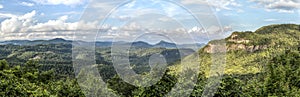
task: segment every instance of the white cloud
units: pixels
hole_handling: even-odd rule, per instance
[[[59,15],[57,16],[62,15],[77,15],[75,14],[79,15],[77,14],[82,14],[82,12],[76,11],[70,11],[66,12],[60,12],[52,14],[54,15]]]
[[[208,27],[206,31],[208,31],[206,32],[212,35],[220,34],[224,34],[226,32],[232,31],[233,30],[231,26],[224,26],[222,29],[218,26],[210,26],[209,29]]]
[[[29,7],[34,6],[34,3],[25,2],[21,2],[20,5],[24,6],[28,6]]]
[[[208,3],[202,0],[181,0],[181,3],[186,4],[203,4]]]
[[[12,17],[9,19],[7,19],[2,22],[1,21],[1,25],[0,28],[1,26],[0,32],[3,33],[10,33],[25,32],[30,25],[34,22],[33,19],[34,15],[35,17],[36,11],[32,11],[32,12],[26,14],[22,16],[16,17]]]
[[[62,16],[57,19],[53,20],[47,20],[49,21],[43,23],[39,23],[35,18],[37,14],[35,10],[33,11],[20,16],[5,16],[8,18],[1,22],[0,27],[0,34],[1,40],[10,39],[40,39],[58,37],[72,39],[69,37],[73,36],[74,32],[80,32],[81,34],[87,31],[96,31],[98,22],[93,22],[89,23],[81,21],[77,22],[68,22],[66,21],[70,18],[67,16]],[[76,28],[79,24],[80,28]],[[2,16],[1,13],[0,16]]]
[[[91,8],[113,8],[115,3],[116,2],[109,1],[111,2],[108,1],[106,2],[94,2],[89,5]]]
[[[160,18],[158,20],[163,22],[167,22],[172,21],[172,18],[164,17]]]
[[[11,17],[10,18],[3,21],[0,26],[1,27],[0,32],[3,33],[22,33],[39,32],[43,32],[62,31],[67,31],[86,30],[93,30],[97,29],[97,22],[89,22],[89,23],[81,21],[77,22],[68,22],[66,21],[70,18],[66,15],[62,16],[55,20],[49,20],[46,22],[42,23],[38,23],[38,22],[34,17],[36,16],[36,12],[35,10],[31,12],[23,15],[21,16],[16,16],[12,15],[12,16],[7,15],[7,17]],[[77,30],[77,25],[78,25],[82,26],[78,29]],[[0,16],[2,16],[1,13]]]
[[[204,29],[201,28],[203,27],[198,27],[196,26],[188,30],[188,33],[204,33]]]
[[[127,21],[133,18],[131,17],[133,16],[125,15],[118,15],[120,16],[115,15],[110,17],[113,19],[117,19],[121,21]]]
[[[0,18],[7,18],[18,17],[16,15],[5,13],[0,13]]]
[[[279,20],[280,19],[276,19],[270,18],[272,19],[266,19],[263,21],[268,22],[274,22]]]
[[[213,34],[227,32],[232,31],[232,27],[230,26],[224,26],[223,29],[219,29],[221,28],[217,26],[211,26],[206,29],[205,29],[201,27],[195,26],[196,27],[192,27],[192,28],[186,31],[189,33],[204,33]]]
[[[55,20],[50,20],[44,23],[37,23],[33,25],[30,26],[28,32],[61,32],[63,34],[64,32],[68,32],[87,31],[95,31],[99,28],[97,26],[98,22],[86,22],[82,21],[76,22],[68,22],[66,21],[70,18],[66,15],[64,16],[62,16]],[[102,27],[102,29],[109,29],[109,27]]]
[[[68,16],[63,16],[61,17],[56,20],[49,20],[48,22],[42,23],[38,23],[35,25],[30,26],[29,28],[31,31],[46,32],[57,31],[72,30],[76,30],[77,25],[73,23],[65,23],[65,22],[68,18]]]
[[[44,13],[39,14],[42,16],[43,16],[46,14]]]
[[[61,5],[66,5],[70,6],[84,4],[82,3],[89,1],[87,0],[31,0],[39,4],[50,5],[58,5],[63,4]]]
[[[241,13],[246,12],[244,10],[240,9],[237,10],[238,13]]]
[[[10,16],[6,14],[7,19],[0,23],[0,40],[33,39],[45,39],[58,38],[56,37],[70,39],[76,38],[72,36],[74,36],[74,31],[78,35],[86,36],[86,33],[87,34],[96,33],[100,28],[100,32],[106,32],[100,34],[101,38],[117,38],[121,40],[127,40],[134,39],[140,35],[147,33],[159,33],[179,40],[176,42],[182,42],[187,43],[193,40],[192,39],[191,36],[196,37],[196,39],[200,37],[205,37],[206,33],[203,33],[201,28],[197,27],[187,30],[182,28],[166,29],[155,29],[145,28],[144,23],[135,22],[129,23],[122,27],[116,26],[104,25],[99,28],[100,23],[96,21],[90,22],[83,21],[73,22],[68,22],[69,18],[67,15],[62,16],[56,19],[50,20],[44,22],[40,22],[34,18],[38,15],[40,15],[43,13],[37,13],[35,10],[26,14],[18,16]],[[128,16],[122,16],[119,18],[128,18]],[[88,36],[86,37],[96,37],[94,36]],[[215,30],[220,32],[220,29]],[[192,33],[188,33],[189,30]],[[5,16],[3,15],[0,14],[0,16]],[[212,35],[216,33],[210,34]],[[200,38],[205,39],[207,38]]]
[[[232,6],[233,7],[237,7],[242,6],[239,2],[238,4],[235,0],[209,0],[208,2],[205,0],[181,0],[181,3],[188,5],[198,4],[203,5],[210,5],[216,8],[217,11],[219,11],[223,9],[226,10],[233,10]]]
[[[127,31],[137,31],[141,29],[142,29],[141,26],[134,22],[131,23],[123,27],[122,26],[122,30]]]
[[[298,0],[249,0],[249,1],[258,3],[259,5],[263,7],[268,11],[274,11],[286,13],[293,13],[300,8],[300,1]]]
[[[4,8],[4,6],[0,4],[0,9]]]

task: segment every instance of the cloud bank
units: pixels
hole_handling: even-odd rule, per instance
[[[39,14],[34,10],[30,12],[23,15],[17,16],[6,16],[10,17],[1,22],[0,27],[0,36],[2,40],[13,40],[26,39],[30,40],[35,39],[44,39],[61,38],[70,39],[77,38],[72,35],[76,32],[78,36],[79,35],[87,34],[87,32],[97,33],[99,31],[101,32],[100,36],[103,40],[115,38],[121,39],[118,41],[124,41],[135,38],[141,35],[149,33],[158,33],[178,39],[183,42],[187,42],[192,41],[191,36],[195,38],[204,37],[206,36],[204,28],[198,27],[194,27],[190,29],[179,28],[169,29],[159,29],[143,28],[142,24],[139,24],[135,22],[129,23],[123,26],[119,27],[115,26],[111,26],[107,24],[99,28],[99,22],[95,21],[96,22],[88,22],[82,21],[72,22],[68,22],[69,16],[65,15],[53,20],[49,20],[45,22],[39,22],[36,18]],[[212,27],[207,30],[212,34],[218,33],[222,31],[221,28],[216,27]],[[230,27],[223,27],[227,31],[231,31]],[[204,41],[208,38],[203,38],[198,41]],[[96,36],[91,36],[94,37]]]

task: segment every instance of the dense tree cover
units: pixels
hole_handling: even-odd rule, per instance
[[[257,74],[236,74],[224,75],[217,89],[218,89],[213,95],[217,97],[222,96],[220,97],[235,96],[233,97],[242,96],[295,96],[293,97],[299,96],[300,92],[300,80],[299,76],[300,70],[300,54],[298,50],[288,50],[283,53],[277,56],[275,56],[270,60],[266,66],[265,71]],[[81,90],[86,88],[80,88],[75,79],[73,78],[59,78],[55,76],[53,70],[45,71],[39,71],[37,68],[41,65],[38,65],[36,61],[29,60],[24,66],[9,66],[5,60],[0,60],[0,66],[1,84],[0,82],[1,90],[0,95],[4,96],[84,96]],[[113,92],[121,96],[140,96],[144,97],[157,96],[162,96],[167,94],[174,86],[178,80],[176,77],[166,73],[161,80],[152,86],[143,88],[134,86],[130,84],[125,82],[120,78],[116,75],[107,80],[108,88]],[[198,80],[192,93],[191,92],[191,96],[202,96],[203,91],[208,79],[202,72],[198,77]],[[99,92],[95,92],[95,94],[87,94],[91,96],[102,94],[101,90],[103,86],[93,86],[97,87]],[[91,83],[94,79],[88,79],[84,82]]]
[[[34,60],[38,60],[39,64],[43,64],[39,67],[40,70],[44,70],[45,71],[53,69],[56,73],[60,75],[73,77],[74,72],[73,68],[72,59],[72,44],[68,43],[59,43],[57,44],[49,44],[27,45],[15,45],[11,44],[5,45],[0,45],[0,59],[4,59],[8,61],[11,66],[20,65],[24,65],[25,62],[29,60],[34,59]],[[130,53],[130,62],[136,72],[141,73],[146,72],[150,70],[150,67],[146,64],[148,64],[149,57],[153,54],[161,54],[166,56],[166,61],[167,59],[168,64],[173,64],[171,63],[179,59],[180,59],[181,54],[180,56],[178,49],[154,48],[132,47]],[[111,49],[110,47],[97,47],[95,52],[96,58],[96,63],[99,64],[103,64],[107,67],[102,67],[105,68],[112,68]],[[185,56],[190,53],[194,53],[191,51],[193,50],[187,49],[182,50],[188,54],[182,56]]]
[[[39,71],[38,68],[40,65],[35,61],[31,60],[27,62],[24,66],[15,66],[9,67],[9,65],[5,60],[1,60],[0,63],[0,94],[2,96],[32,96],[36,97],[37,96],[59,96],[57,97],[66,96],[83,96],[83,94],[80,90],[79,86],[77,84],[76,80],[71,78],[58,78],[54,76],[54,72],[53,70],[45,71]]]
[[[237,94],[241,96],[297,96],[299,89],[300,88],[287,84],[292,79],[294,80],[290,82],[296,83],[298,79],[299,81],[298,66],[299,61],[297,53],[300,51],[300,25],[288,24],[282,25],[273,25],[264,27],[254,32],[235,32],[231,35],[237,35],[234,37],[230,36],[224,40],[219,40],[208,42],[212,44],[217,44],[221,41],[226,41],[226,47],[230,47],[232,45],[236,45],[245,46],[245,49],[227,49],[226,56],[225,74],[220,85],[221,86],[216,93],[216,96],[235,96],[231,94]],[[193,55],[189,56],[184,59],[185,61],[184,65],[188,65],[197,64],[197,62],[200,62],[201,66],[201,71],[203,71],[206,78],[212,77],[209,75],[212,63],[212,54],[204,51],[207,46],[201,49],[200,49],[198,53],[200,58],[201,59],[193,59]],[[183,73],[180,69],[182,64],[178,64],[170,67],[171,71],[174,75]],[[247,47],[252,48],[260,46],[267,46],[267,48],[259,48],[254,52],[250,52]],[[280,66],[287,60],[293,60],[295,61],[287,62],[289,65]],[[233,41],[247,40],[250,42],[235,42]],[[270,92],[267,87],[272,88]],[[293,56],[289,55],[294,52]],[[234,86],[234,88],[229,87],[231,86]],[[280,74],[286,74],[284,76]],[[199,60],[197,61],[192,61],[194,60]],[[290,79],[289,77],[293,75]],[[229,86],[227,88],[227,83]],[[273,73],[270,71],[274,71]],[[265,40],[267,41],[260,41]]]

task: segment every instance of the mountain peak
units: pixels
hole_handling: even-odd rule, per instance
[[[67,41],[65,39],[61,38],[55,38],[50,40],[54,41]]]
[[[155,47],[162,47],[171,48],[175,48],[176,46],[176,44],[164,41],[165,40],[161,40],[159,43],[155,44]]]
[[[156,44],[169,44],[171,43],[163,40],[161,40],[161,41]]]

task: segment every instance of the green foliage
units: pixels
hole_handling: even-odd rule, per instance
[[[229,37],[225,39],[227,47],[238,44],[242,44],[246,46],[262,46],[266,45],[268,47],[264,49],[259,49],[254,52],[250,52],[245,49],[236,49],[227,51],[226,56],[226,65],[224,73],[226,74],[221,83],[215,96],[279,96],[299,96],[299,81],[300,77],[299,70],[299,55],[298,55],[300,40],[300,34],[299,25],[287,24],[282,25],[273,25],[264,27],[254,32],[235,32],[231,35],[237,35],[233,38]],[[213,77],[209,75],[212,63],[212,54],[206,53],[204,49],[208,47],[207,46],[199,50],[199,55],[200,59],[195,62],[200,62],[201,71],[204,71],[204,75],[208,78]],[[181,65],[189,65],[194,64],[195,61],[191,61],[194,56],[192,55],[185,58],[186,62],[181,64],[177,64],[170,67],[173,75],[177,75],[183,72],[180,71]],[[201,96],[203,90],[203,86],[197,85],[198,88],[195,89],[193,95]],[[240,43],[234,42],[230,42],[233,40],[237,41],[242,40],[248,40],[248,43],[244,42]],[[214,44],[222,40],[215,40],[208,43]],[[253,76],[247,76],[249,75],[255,75]]]
[[[3,70],[9,68],[8,64],[6,60],[0,60],[0,70]]]
[[[5,67],[4,69],[0,70],[0,96],[15,96],[13,97],[20,96],[26,96],[24,97],[31,96],[35,96],[33,97],[42,96],[72,96],[74,97],[83,96],[83,94],[80,89],[76,82],[76,80],[72,79],[53,79],[54,75],[53,74],[53,70],[47,71],[39,71],[38,68],[40,66],[37,61],[30,60],[23,66],[22,67],[18,66],[10,67],[9,69],[7,62],[5,61],[0,61],[1,65]]]
[[[255,33],[263,34],[278,33],[282,33],[282,31],[289,29],[294,29],[299,31],[300,29],[300,25],[292,24],[279,24],[275,25],[271,25],[262,27],[254,32],[257,32]]]
[[[299,77],[300,73],[299,74],[300,66],[300,55],[299,51],[290,51],[288,50],[282,55],[276,57],[272,59],[272,60],[268,65],[267,76],[265,80],[265,89],[269,96],[295,96],[300,90],[300,81]],[[296,92],[291,92],[291,91],[295,91]]]

